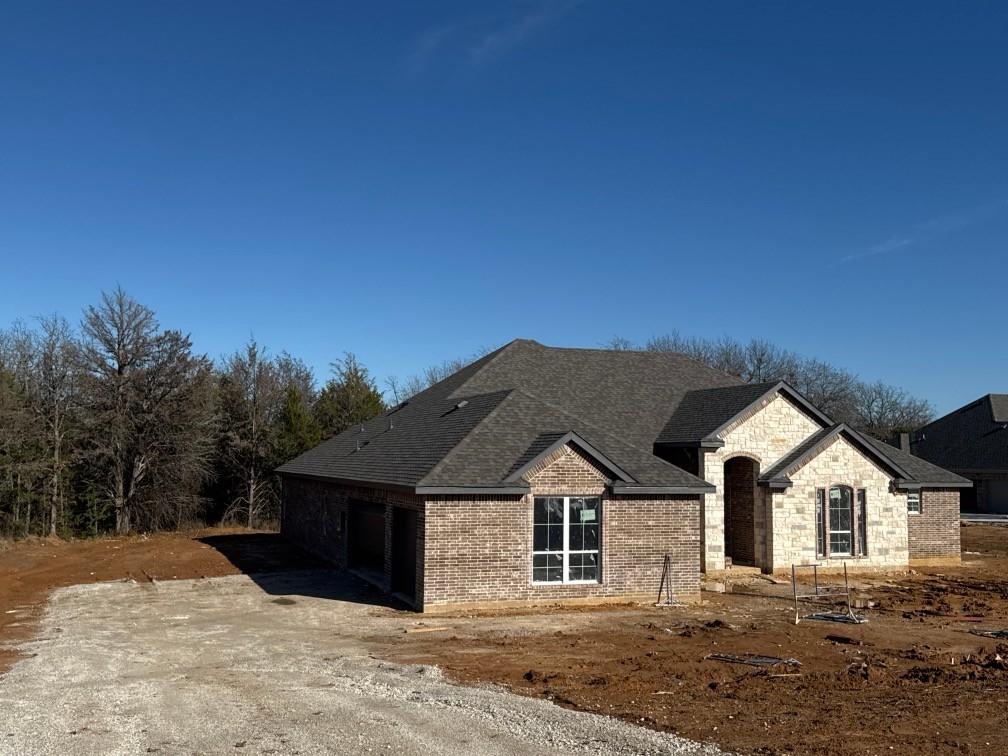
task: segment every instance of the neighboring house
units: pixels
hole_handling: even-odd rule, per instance
[[[964,510],[977,510],[983,512],[1008,513],[1008,394],[989,394],[928,424],[913,434],[910,446],[914,454],[970,479],[975,485],[974,491],[964,494],[961,504]]]
[[[771,572],[806,562],[896,569],[918,559],[959,560],[958,492],[966,480],[831,420],[784,382],[749,385],[680,354],[555,348],[517,339],[380,416],[340,434],[279,468],[283,481],[282,533],[311,551],[354,569],[422,609],[494,601],[655,599],[666,554],[670,556],[673,592],[686,598],[698,595],[701,570],[721,570],[727,563],[752,565]]]

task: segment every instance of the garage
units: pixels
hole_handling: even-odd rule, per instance
[[[385,553],[385,507],[382,505],[352,500],[348,504],[347,563],[349,567],[384,573]]]
[[[416,593],[417,553],[417,514],[415,510],[398,507],[394,507],[392,523],[392,568],[391,583],[392,591],[413,600]]]
[[[988,491],[986,511],[993,513],[1008,513],[1008,480],[990,480],[985,483],[988,487]]]

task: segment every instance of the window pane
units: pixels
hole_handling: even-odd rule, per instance
[[[533,580],[540,582],[551,582],[562,581],[562,573],[563,559],[562,554],[535,554],[533,557]]]
[[[561,524],[547,526],[549,530],[548,551],[563,551],[563,525]]]
[[[598,580],[598,555],[593,553],[584,553],[582,554],[571,554],[569,557],[569,563],[568,580]]]
[[[851,533],[830,533],[830,551],[834,554],[847,554],[851,553]]]
[[[598,539],[599,526],[597,525],[585,525],[583,531],[583,548],[586,550],[597,550],[599,546],[599,537]],[[571,548],[574,548],[572,544]]]
[[[533,529],[533,551],[544,551],[548,550],[548,534],[549,526],[536,524]]]
[[[534,524],[562,524],[563,520],[563,499],[551,497],[537,497],[534,501]]]

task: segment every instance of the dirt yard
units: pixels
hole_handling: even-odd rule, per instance
[[[855,580],[861,602],[875,604],[862,612],[870,621],[862,626],[809,620],[795,626],[789,585],[775,584],[756,576],[730,584],[731,593],[704,593],[703,605],[684,608],[594,611],[591,626],[540,632],[525,625],[508,630],[483,632],[478,623],[464,622],[465,632],[457,632],[454,618],[442,622],[453,629],[381,644],[388,659],[437,664],[452,678],[467,683],[497,683],[522,694],[547,698],[563,706],[610,715],[742,752],[761,754],[1008,753],[1008,728],[1004,727],[1008,696],[1008,642],[978,637],[970,629],[1008,629],[1008,527],[973,525],[963,527],[963,567]],[[711,653],[752,653],[800,660],[802,667],[764,669],[703,659]]]
[[[678,608],[619,607],[575,610],[553,608],[489,615],[420,616],[377,604],[364,613],[373,620],[338,621],[372,657],[405,665],[434,664],[457,683],[496,683],[529,698],[546,699],[566,708],[603,714],[737,752],[767,754],[1008,753],[1008,728],[1003,728],[1008,697],[1008,641],[978,637],[968,631],[1008,628],[1008,528],[994,525],[963,526],[963,566],[853,579],[868,624],[856,625],[809,621],[794,626],[790,586],[750,574],[731,579],[726,593],[704,592],[702,604]],[[315,564],[274,535],[218,532],[72,543],[35,542],[0,552],[0,645],[33,634],[48,590],[58,586],[127,578],[138,580],[122,588],[143,597],[144,584],[166,589],[162,580],[311,567]],[[801,667],[758,668],[704,659],[710,653],[754,653],[800,660]],[[297,666],[295,649],[307,646],[298,621],[289,621],[270,640],[270,650]],[[266,617],[280,605],[288,619],[298,610],[257,583],[242,600]],[[204,610],[182,590],[168,608],[195,625]],[[48,618],[67,631],[75,621],[86,636],[91,620],[78,602],[68,619]],[[215,608],[213,628],[259,615],[237,612],[231,621],[223,603]],[[326,595],[314,596],[312,620],[326,626]],[[207,655],[203,666],[187,671],[194,679],[224,668]],[[329,612],[342,618],[348,605],[337,601]],[[323,650],[324,634],[310,641]],[[44,643],[29,653],[49,653]]]

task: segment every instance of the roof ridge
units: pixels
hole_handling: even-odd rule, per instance
[[[510,351],[518,345],[525,344],[534,344],[538,346],[544,346],[533,340],[523,339],[513,339],[496,350],[470,363],[466,367],[470,367],[481,361],[483,362],[460,384],[447,395],[452,396],[464,396],[463,391],[490,365],[494,363],[506,352]],[[453,376],[448,376],[443,380],[447,380]],[[457,375],[457,371],[451,375]]]

